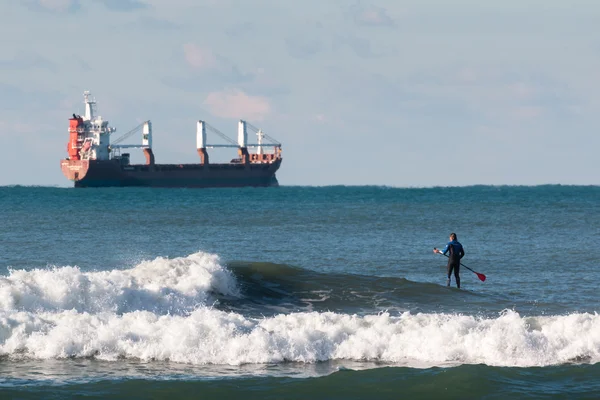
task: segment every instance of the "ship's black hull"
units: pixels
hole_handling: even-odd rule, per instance
[[[80,161],[62,160],[61,166],[64,174],[74,182],[75,187],[145,187],[196,188],[227,187],[260,187],[279,186],[275,174],[281,164],[281,158],[271,163],[232,164],[210,164],[206,165],[194,164],[121,165],[118,160],[104,161]]]

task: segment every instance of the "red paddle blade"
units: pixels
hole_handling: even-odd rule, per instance
[[[486,280],[486,276],[485,275],[480,273],[476,273],[478,277],[481,281],[485,281]]]

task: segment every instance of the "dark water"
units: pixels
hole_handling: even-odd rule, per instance
[[[585,365],[569,367],[555,367],[520,369],[470,365],[446,369],[439,368],[421,369],[383,367],[376,369],[358,371],[342,370],[326,376],[300,379],[289,377],[252,377],[196,380],[174,379],[149,381],[140,379],[124,380],[104,380],[86,384],[55,385],[41,384],[6,388],[4,394],[16,399],[35,399],[41,396],[48,399],[71,397],[128,399],[135,398],[170,399],[177,398],[198,398],[297,399],[316,398],[339,399],[362,399],[367,398],[396,399],[400,398],[419,399],[445,398],[452,399],[476,398],[483,399],[529,398],[534,399],[596,399],[600,389],[600,383],[592,378],[600,373],[598,366]]]
[[[599,398],[600,322],[598,303],[600,220],[600,188],[571,186],[501,187],[480,186],[463,188],[403,189],[376,187],[352,187],[179,190],[133,189],[71,189],[16,187],[0,188],[2,220],[0,263],[5,270],[0,282],[0,393],[11,398],[56,398],[86,396],[93,398],[161,398],[174,395],[191,398],[199,395],[265,398],[387,398],[497,398]],[[466,268],[461,270],[463,290],[445,287],[445,259],[430,250],[445,245],[449,232],[456,232],[466,251],[464,264],[488,277],[484,283]]]

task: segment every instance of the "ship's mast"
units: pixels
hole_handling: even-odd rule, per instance
[[[246,148],[247,146],[247,134],[246,121],[242,120],[239,120],[238,125],[238,146],[241,148]]]
[[[206,126],[204,121],[200,120],[197,123],[197,151],[200,158],[200,163],[203,165],[208,165],[209,161],[209,157],[206,148]]]
[[[262,145],[264,136],[265,136],[261,129],[259,129],[257,133],[258,144],[257,153],[258,154],[260,155],[263,154],[263,147]]]
[[[90,96],[90,92],[88,91],[84,91],[85,116],[83,120],[91,121],[94,117],[95,107],[96,103],[95,99],[91,99]]]

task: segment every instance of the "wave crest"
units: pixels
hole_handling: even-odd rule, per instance
[[[10,269],[8,277],[0,277],[0,310],[39,311],[48,311],[73,310],[92,313],[108,311],[120,314],[137,310],[148,310],[158,313],[178,313],[192,310],[199,305],[205,304],[211,300],[211,294],[237,297],[239,293],[233,274],[220,264],[219,256],[198,252],[185,257],[169,259],[160,257],[150,261],[145,261],[130,269],[92,272],[83,272],[77,267],[55,267],[51,269],[17,270]]]

